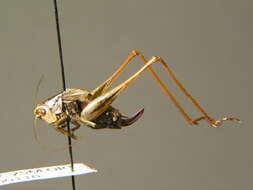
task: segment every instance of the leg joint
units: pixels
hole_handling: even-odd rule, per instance
[[[154,62],[159,61],[163,60],[160,58],[162,57],[157,56],[153,56],[150,61]]]
[[[137,56],[141,54],[140,51],[136,50],[133,50],[131,53],[135,56]]]

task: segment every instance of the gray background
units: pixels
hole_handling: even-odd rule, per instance
[[[210,128],[204,120],[198,127],[192,127],[187,124],[171,102],[167,100],[147,72],[122,94],[113,105],[126,114],[130,115],[140,108],[145,107],[144,117],[131,127],[120,130],[92,130],[83,126],[77,133],[83,139],[74,148],[74,157],[77,162],[83,162],[98,169],[99,173],[76,177],[77,189],[97,189],[123,190],[130,189],[149,190],[153,189],[194,190],[232,190],[252,188],[252,144],[252,83],[251,75],[252,69],[253,30],[252,23],[252,0],[218,0],[145,0],[105,1],[61,0],[60,7],[64,54],[67,82],[67,86],[92,89],[110,76],[123,61],[131,50],[136,49],[142,51],[147,58],[156,55],[163,57],[175,72],[178,78],[207,111],[211,116],[218,118],[229,115],[239,116],[243,124],[228,122],[221,128]],[[43,73],[45,77],[37,101],[45,99],[61,90],[61,80],[52,0],[1,0],[0,9],[0,40],[1,132],[0,139],[1,151],[0,172],[18,169],[69,163],[68,151],[45,151],[34,141],[32,131],[34,92],[39,79]],[[0,187],[7,190],[22,189],[55,189],[68,190],[72,188],[69,178],[33,182]],[[38,122],[40,140],[54,148],[66,145],[66,138],[42,122]],[[162,71],[160,66],[156,65],[155,69],[193,117],[199,116],[194,109],[183,97]],[[137,59],[135,64],[131,64],[117,82],[123,81],[142,65]]]

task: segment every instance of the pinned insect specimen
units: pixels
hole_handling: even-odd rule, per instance
[[[138,51],[134,50],[129,55],[122,65],[118,69],[115,73],[99,86],[95,89],[91,91],[88,91],[84,89],[74,88],[70,88],[36,105],[35,109],[33,111],[35,118],[41,119],[50,125],[51,125],[58,131],[65,135],[75,139],[74,131],[84,124],[94,129],[111,128],[119,129],[122,127],[128,126],[134,123],[143,115],[144,109],[142,109],[135,114],[130,118],[122,115],[118,110],[111,106],[113,102],[118,96],[122,92],[137,78],[147,69],[167,97],[171,100],[187,122],[191,125],[198,125],[200,120],[206,120],[211,126],[216,127],[220,126],[223,122],[228,120],[235,121],[239,121],[239,119],[232,117],[225,117],[219,120],[212,119],[191,96],[177,79],[167,64],[159,57],[155,56],[148,60]],[[179,89],[196,108],[200,112],[201,116],[193,120],[191,118],[184,110],[175,98],[151,67],[151,66],[157,63],[160,63],[165,71]],[[131,62],[134,57],[139,57],[144,64],[145,65],[128,79],[111,90],[108,89],[118,77],[125,67]],[[67,122],[71,122],[74,126],[70,133],[65,129]]]

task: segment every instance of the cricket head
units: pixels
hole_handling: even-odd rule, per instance
[[[43,105],[42,103],[42,105],[38,104],[34,109],[33,112],[36,118],[42,119],[44,121],[49,124],[56,122],[57,120],[56,114],[52,112],[52,111],[47,105]]]
[[[51,98],[50,98],[43,102],[36,105],[33,111],[33,115],[34,114],[36,118],[42,119],[44,121],[49,124],[55,123],[58,119],[57,115],[62,114],[62,101],[61,94],[59,94],[55,96]]]

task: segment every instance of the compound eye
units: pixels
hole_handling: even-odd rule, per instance
[[[35,115],[38,117],[42,117],[46,115],[46,110],[43,108],[37,108],[35,111]]]

